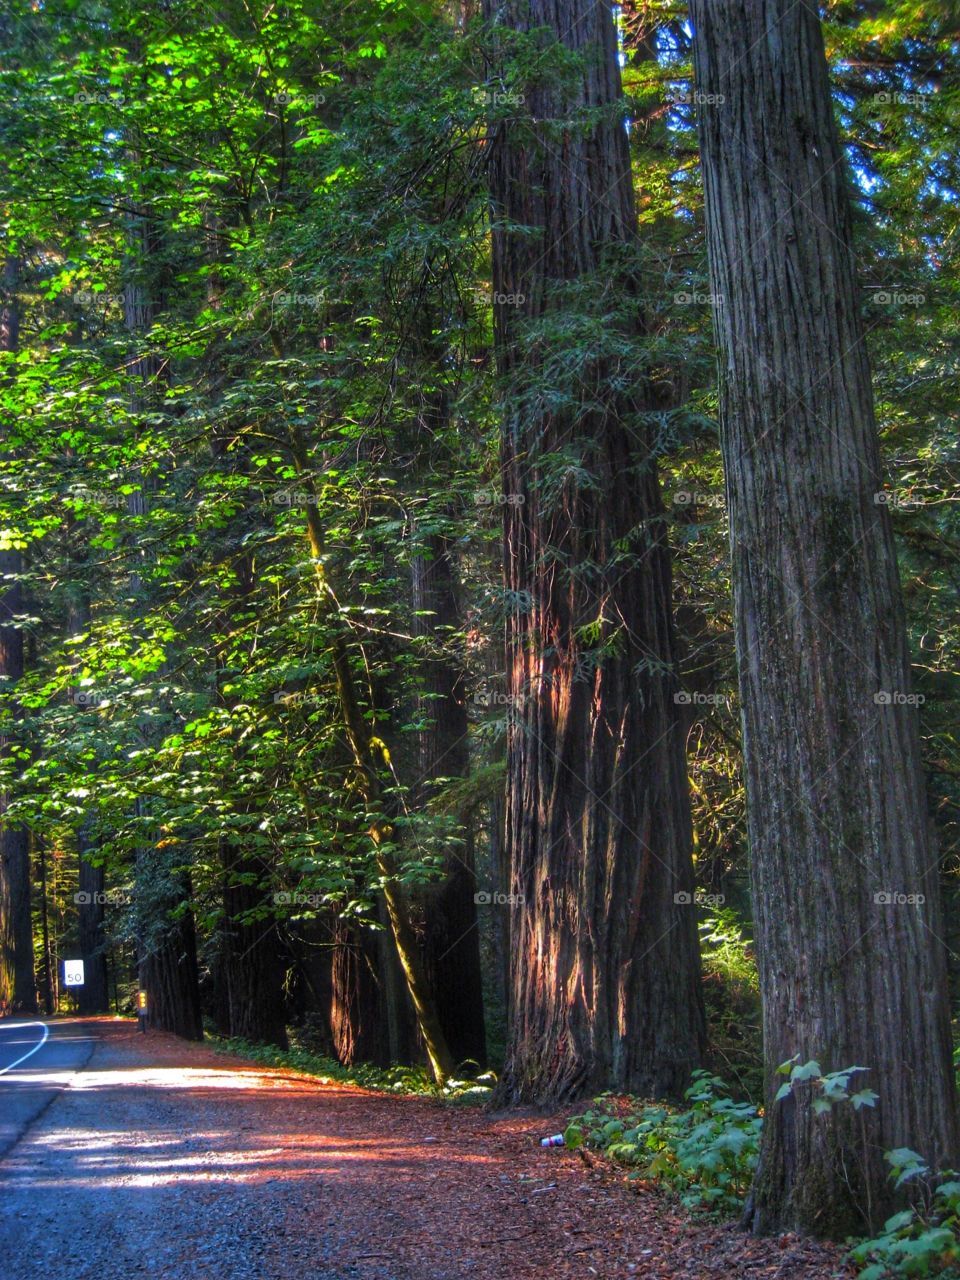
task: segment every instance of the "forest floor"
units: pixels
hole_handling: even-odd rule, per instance
[[[622,1174],[592,1156],[593,1164],[562,1148],[541,1149],[539,1138],[560,1131],[569,1115],[502,1114],[371,1092],[259,1066],[154,1032],[141,1037],[130,1023],[98,1018],[81,1024],[97,1040],[86,1066],[64,1076],[58,1094],[0,1163],[0,1271],[6,1280],[118,1280],[140,1275],[163,1280],[508,1280],[518,1277],[688,1278],[749,1277],[788,1280],[851,1276],[840,1249],[790,1237],[759,1241],[732,1227],[694,1221],[656,1190],[627,1188]],[[11,1082],[44,1071],[39,1054]]]

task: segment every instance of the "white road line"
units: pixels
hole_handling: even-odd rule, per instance
[[[0,1076],[4,1075],[12,1070],[43,1047],[49,1035],[49,1028],[46,1024],[39,1022],[34,1022],[25,1024],[15,1024],[17,1030],[37,1026],[43,1030],[43,1036],[38,1044],[8,1066],[0,1070]],[[0,1031],[6,1028],[0,1027]]]

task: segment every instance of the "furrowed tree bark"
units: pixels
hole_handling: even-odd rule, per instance
[[[0,796],[0,1009],[8,1007],[17,1012],[36,1012],[37,1003],[32,934],[29,832],[21,824],[9,822],[6,817],[10,796],[4,791]],[[0,687],[7,693],[13,692],[24,673],[24,642],[22,629],[14,620],[24,612],[22,587],[23,557],[19,549],[0,550]],[[0,301],[0,353],[16,353],[19,343],[19,313],[17,295],[20,261],[9,255],[4,262],[3,295]],[[0,754],[7,755],[17,747],[16,732],[0,742]],[[16,706],[12,709],[15,718],[20,719],[21,711]]]
[[[46,845],[44,839],[34,833],[38,855],[41,897],[42,984],[44,1012],[51,1017],[55,1011],[55,993],[54,966],[51,945],[47,891],[47,874]]]
[[[224,840],[221,845],[223,921],[218,932],[219,961],[217,969],[219,980],[224,983],[228,1035],[287,1048],[283,947],[273,914],[265,915],[270,903],[270,871],[261,859],[248,855],[234,843]]]
[[[631,287],[621,264],[636,241],[636,220],[611,5],[590,0],[485,0],[485,17],[518,33],[541,30],[542,57],[558,44],[581,59],[574,74],[529,71],[511,118],[492,122],[493,280],[497,362],[505,385],[502,436],[509,689],[512,705],[508,744],[506,837],[512,868],[512,1018],[501,1095],[505,1100],[557,1101],[606,1087],[651,1095],[677,1094],[700,1059],[704,1036],[691,850],[691,825],[671,618],[671,576],[656,466],[642,412],[651,403],[608,351],[595,356],[565,336],[563,320],[580,322],[584,297],[592,304],[611,291],[622,299]],[[562,342],[564,361],[579,363],[579,378],[569,383],[567,404],[551,393]],[[605,335],[613,324],[628,347],[640,326],[604,316]],[[560,290],[574,295],[566,311]]]
[[[936,855],[928,823],[903,608],[889,510],[885,504],[869,371],[853,252],[847,178],[835,124],[817,7],[808,0],[694,0],[696,67],[708,239],[720,350],[722,439],[730,525],[753,887],[768,1085],[761,1157],[745,1220],[758,1233],[790,1228],[834,1237],[877,1224],[895,1204],[882,1152],[904,1145],[920,1152],[933,1167],[956,1163],[958,1135]],[[868,1067],[855,1081],[879,1094],[878,1105],[857,1115],[848,1103],[815,1116],[809,1085],[776,1103],[776,1066],[797,1055],[829,1069]]]
[[[193,914],[187,911],[174,917],[174,911],[189,897],[190,887],[183,877],[172,878],[170,891],[166,899],[154,896],[153,905],[158,917],[139,966],[140,985],[147,992],[150,1025],[188,1040],[201,1041],[203,1037],[196,941]]]
[[[387,997],[379,973],[380,959],[378,939],[371,931],[354,927],[342,920],[335,919],[331,927],[335,944],[332,953],[332,998],[330,1008],[330,1022],[335,1054],[340,1062],[348,1066],[365,1061],[387,1066],[390,1060],[389,1029],[385,1006]]]

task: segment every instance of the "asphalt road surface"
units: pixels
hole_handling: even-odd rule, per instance
[[[565,1116],[526,1112],[501,1115],[360,1089],[261,1066],[153,1031],[141,1036],[132,1020],[106,1018],[0,1022],[0,1280],[447,1280],[829,1280],[851,1276],[839,1249],[785,1237],[768,1242],[745,1237],[734,1225],[693,1222],[660,1192],[628,1192],[621,1174],[563,1149],[540,1147],[540,1138],[563,1129]]]
[[[69,1083],[75,1072],[83,1068],[91,1055],[96,1037],[90,1033],[90,1025],[77,1021],[43,1023],[43,1021],[0,1021],[0,1160],[6,1155],[26,1130]]]

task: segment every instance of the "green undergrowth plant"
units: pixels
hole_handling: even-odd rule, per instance
[[[891,1166],[891,1176],[897,1188],[908,1187],[913,1195],[914,1204],[889,1218],[874,1237],[858,1243],[851,1251],[850,1258],[859,1267],[858,1280],[893,1280],[898,1277],[940,1277],[944,1280],[958,1280],[960,1276],[960,1176],[952,1169],[933,1174],[921,1156],[906,1147],[885,1153],[885,1158]]]
[[[780,1101],[797,1088],[805,1085],[815,1093],[812,1102],[814,1112],[819,1115],[830,1111],[833,1107],[848,1101],[858,1113],[865,1107],[874,1108],[879,1097],[872,1089],[864,1088],[851,1093],[848,1087],[854,1074],[869,1071],[867,1067],[853,1066],[824,1074],[818,1062],[812,1059],[802,1065],[798,1063],[799,1054],[793,1058],[783,1063],[777,1069],[778,1073],[788,1077],[778,1090],[774,1101]]]
[[[226,1038],[213,1036],[212,1041],[216,1052],[235,1054],[267,1066],[291,1069],[317,1078],[323,1082],[350,1084],[374,1091],[406,1095],[423,1095],[457,1105],[480,1105],[490,1100],[497,1079],[492,1072],[482,1072],[472,1077],[466,1068],[478,1069],[475,1064],[463,1064],[464,1074],[449,1078],[441,1089],[435,1085],[426,1067],[417,1065],[395,1065],[384,1068],[367,1063],[346,1067],[331,1058],[294,1045],[286,1050],[270,1045],[258,1044],[239,1038]]]
[[[564,1136],[568,1148],[589,1147],[630,1168],[629,1178],[653,1181],[677,1194],[684,1207],[730,1214],[740,1211],[757,1163],[763,1119],[751,1104],[734,1101],[724,1080],[706,1071],[698,1071],[685,1095],[686,1109],[641,1104],[635,1099],[601,1095],[584,1114],[572,1118]],[[911,1277],[940,1277],[944,1280],[960,1280],[960,1174],[952,1170],[931,1171],[921,1156],[906,1147],[884,1153],[896,1189],[909,1193],[910,1206],[890,1217],[873,1237],[852,1243],[849,1259],[858,1269],[858,1280],[906,1280]],[[878,1103],[878,1095],[868,1088],[851,1089],[852,1079],[869,1068],[853,1066],[825,1074],[816,1060],[800,1063],[796,1057],[778,1068],[785,1078],[775,1102],[792,1093],[807,1094],[817,1115],[829,1113],[834,1107],[851,1105],[861,1115]]]
[[[893,1280],[900,1277],[948,1277],[960,1280],[960,1181],[954,1170],[932,1171],[919,1154],[906,1147],[884,1152],[895,1188],[910,1194],[910,1205],[886,1220],[881,1231],[855,1245],[850,1252],[850,1260],[859,1268],[857,1280]],[[776,1094],[776,1102],[799,1089],[811,1092],[813,1110],[822,1115],[839,1106],[850,1104],[863,1120],[865,1109],[875,1107],[879,1099],[873,1090],[865,1088],[850,1092],[851,1077],[869,1068],[855,1066],[824,1074],[816,1059],[800,1064],[796,1057],[780,1065],[778,1072],[787,1077]],[[866,1135],[863,1129],[864,1151],[858,1154],[865,1156]]]
[[[706,1071],[697,1071],[684,1096],[688,1108],[680,1110],[661,1105],[637,1106],[636,1100],[626,1099],[626,1108],[606,1096],[596,1100],[593,1108],[572,1119],[565,1133],[567,1147],[587,1146],[603,1152],[611,1159],[631,1167],[630,1178],[655,1181],[677,1194],[685,1207],[727,1212],[739,1210],[749,1186],[757,1160],[762,1120],[753,1104],[734,1101],[724,1080]]]

